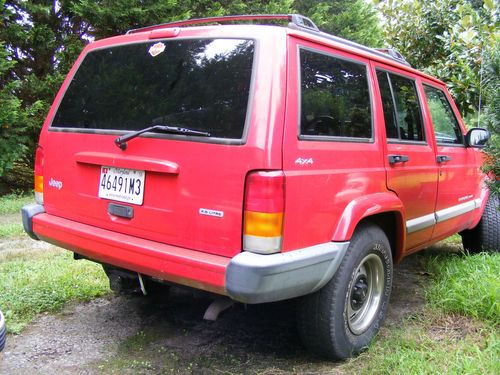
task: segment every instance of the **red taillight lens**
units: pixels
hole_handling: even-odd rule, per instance
[[[44,156],[44,152],[42,146],[38,146],[36,151],[35,158],[34,177],[34,181],[35,201],[39,204],[43,204],[43,176]]]
[[[244,213],[243,244],[243,250],[267,254],[281,251],[285,192],[285,177],[282,171],[259,171],[250,173],[247,177],[246,182]]]

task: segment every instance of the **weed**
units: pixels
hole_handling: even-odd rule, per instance
[[[4,224],[0,224],[0,239],[6,238],[10,238],[23,236],[25,232],[21,223],[8,223]]]
[[[447,312],[458,313],[477,318],[485,319],[497,327],[500,325],[500,280],[498,276],[500,272],[500,254],[490,254],[482,253],[468,256],[461,254],[443,253],[433,257],[428,258],[426,267],[433,277],[433,281],[426,290],[426,297],[431,306],[440,308]]]
[[[341,369],[362,374],[455,374],[493,374],[499,372],[500,344],[500,337],[496,331],[487,332],[482,328],[468,332],[461,332],[459,336],[452,330],[445,330],[442,334],[436,335],[435,330],[440,328],[440,320],[426,318],[427,321],[406,322],[402,327],[391,330],[383,330],[383,334],[371,346],[369,351],[349,361]],[[469,324],[474,325],[473,321]]]
[[[86,261],[75,262],[68,251],[53,251],[46,253],[40,253],[37,257],[11,256],[0,260],[0,306],[5,315],[8,322],[8,328],[11,333],[18,333],[33,319],[36,314],[44,312],[57,312],[68,302],[73,300],[86,301],[96,297],[104,295],[109,292],[107,278],[99,265]]]
[[[30,203],[33,203],[34,199],[32,194],[27,195],[19,193],[10,193],[12,194],[5,195],[0,197],[0,215],[7,214],[18,213],[23,206]]]

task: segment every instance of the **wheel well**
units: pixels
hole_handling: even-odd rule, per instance
[[[403,246],[403,234],[402,221],[399,213],[395,212],[385,212],[382,213],[363,218],[358,224],[358,226],[362,223],[371,223],[381,228],[385,233],[389,241],[394,262],[398,262],[401,258]]]

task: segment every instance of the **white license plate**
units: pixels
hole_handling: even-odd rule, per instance
[[[139,205],[143,203],[145,171],[111,167],[106,166],[102,166],[101,171],[98,196],[102,198]]]

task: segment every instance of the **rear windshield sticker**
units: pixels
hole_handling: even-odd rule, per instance
[[[153,57],[155,57],[160,54],[165,50],[165,44],[161,42],[158,42],[150,47],[148,53]]]

